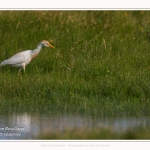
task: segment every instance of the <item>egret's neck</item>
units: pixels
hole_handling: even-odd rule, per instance
[[[42,48],[42,46],[43,45],[39,44],[36,49],[31,52],[38,54],[41,50]]]
[[[40,52],[42,48],[42,45],[38,45],[36,49],[34,51],[33,49],[30,55],[31,55],[31,60],[35,58]]]

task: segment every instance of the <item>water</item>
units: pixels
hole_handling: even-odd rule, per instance
[[[109,128],[116,132],[122,132],[128,129],[134,129],[137,127],[150,127],[150,123],[149,116],[125,116],[127,115],[121,116],[102,116],[104,117],[97,115],[85,115],[76,113],[60,112],[56,112],[48,114],[30,113],[16,113],[4,115],[0,115],[0,139],[8,140],[9,139],[34,139],[38,136],[44,133],[51,132],[59,131],[63,131],[63,129],[68,129],[81,128],[86,130],[95,128],[100,127],[104,127]]]

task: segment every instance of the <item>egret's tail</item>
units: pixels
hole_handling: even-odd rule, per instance
[[[4,61],[0,63],[0,67],[4,66],[5,64],[6,66],[6,60],[4,60]]]

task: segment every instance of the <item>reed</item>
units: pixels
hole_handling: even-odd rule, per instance
[[[0,48],[0,62],[16,53],[28,49],[34,49],[40,41],[44,39],[53,41],[52,45],[56,46],[55,50],[44,48],[38,57],[26,67],[26,76],[22,72],[20,76],[17,76],[18,69],[7,66],[0,68],[0,112],[29,111],[44,111],[49,112],[53,108],[60,108],[65,110],[70,109],[76,109],[77,111],[103,114],[106,113],[117,113],[124,112],[140,114],[145,112],[149,112],[150,100],[150,79],[149,81],[150,71],[149,67],[150,61],[150,55],[149,51],[150,43],[150,11],[0,11],[0,33],[1,37]]]

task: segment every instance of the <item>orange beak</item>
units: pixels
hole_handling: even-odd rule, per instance
[[[50,44],[48,44],[49,47],[54,48],[56,48]]]

